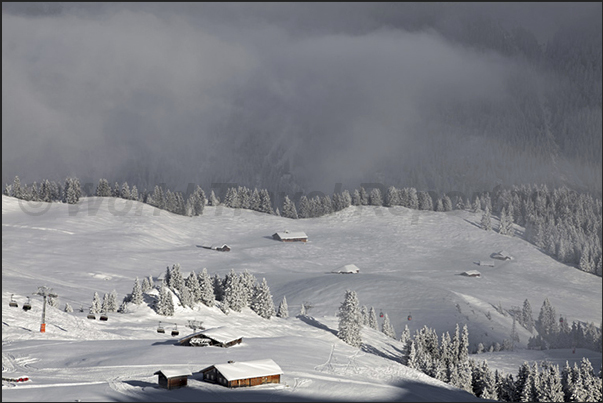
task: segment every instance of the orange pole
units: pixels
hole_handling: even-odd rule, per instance
[[[40,328],[40,332],[45,332],[45,323],[42,323]]]

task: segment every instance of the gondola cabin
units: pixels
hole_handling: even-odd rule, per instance
[[[32,309],[30,300],[29,296],[27,302],[23,305],[22,309],[25,311],[28,311]]]
[[[159,386],[168,389],[175,389],[187,386],[188,377],[192,375],[191,371],[185,370],[168,369],[164,370],[155,371],[154,375],[158,375],[158,382]]]
[[[13,294],[11,294],[11,299],[9,303],[9,306],[12,307],[18,307],[18,303],[14,300],[13,296],[15,295]]]
[[[219,384],[223,386],[231,388],[255,386],[270,383],[280,383],[280,379],[283,372],[281,368],[271,359],[255,360],[256,361],[239,362],[229,361],[225,364],[215,364],[200,371],[203,375],[203,381]]]

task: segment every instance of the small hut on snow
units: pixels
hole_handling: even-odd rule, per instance
[[[502,251],[493,254],[492,257],[496,259],[503,260],[511,260],[512,258],[512,257],[507,251],[503,250],[500,250]]]
[[[237,332],[225,327],[219,327],[217,328],[207,329],[194,333],[183,338],[177,341],[180,345],[189,346],[196,346],[200,347],[209,346],[228,347],[242,343],[242,336]]]
[[[155,371],[154,375],[158,375],[158,382],[161,387],[168,389],[174,389],[182,387],[187,386],[187,378],[193,374],[187,370],[167,369]]]
[[[293,232],[286,230],[282,232],[277,232],[272,236],[274,240],[279,240],[283,242],[307,242],[308,236],[302,231],[297,231]]]
[[[283,373],[282,369],[271,359],[255,360],[256,361],[239,362],[229,361],[225,364],[216,364],[201,370],[204,381],[215,383],[231,388],[253,386],[269,383],[280,383],[280,377]]]
[[[346,274],[347,273],[359,273],[359,269],[356,265],[352,264],[348,264],[343,266],[342,266],[337,269],[333,270],[332,273]]]
[[[481,273],[479,271],[475,270],[469,270],[462,273],[461,274],[465,276],[472,277],[481,277]]]

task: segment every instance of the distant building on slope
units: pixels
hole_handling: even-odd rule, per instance
[[[219,327],[217,328],[207,329],[194,333],[183,338],[177,341],[180,345],[202,347],[209,346],[228,347],[233,346],[242,342],[242,336],[238,333],[231,330],[225,327]]]
[[[168,389],[176,389],[182,387],[187,386],[187,378],[193,374],[187,370],[167,369],[155,371],[154,375],[158,375],[158,382],[161,387]]]
[[[307,242],[308,237],[303,231],[299,231],[291,232],[286,230],[283,232],[277,232],[273,235],[273,239],[278,240],[285,242]]]
[[[231,250],[231,248],[226,244],[221,245],[223,246],[212,246],[211,249],[219,251],[227,252]]]
[[[494,261],[490,260],[480,260],[477,265],[484,266],[494,267],[495,265]]]
[[[271,359],[264,359],[255,361],[239,362],[229,361],[225,364],[216,364],[203,369],[200,371],[203,375],[203,380],[209,382],[216,383],[230,388],[254,386],[269,383],[280,383],[280,378],[283,373],[282,369]]]
[[[462,273],[461,274],[465,276],[472,277],[481,277],[481,273],[479,271],[475,270],[469,270]]]
[[[491,257],[496,259],[503,260],[511,260],[512,258],[512,257],[509,253],[504,250],[500,250],[502,251],[492,254],[492,256]]]
[[[332,273],[346,274],[347,273],[359,273],[359,269],[356,265],[352,264],[348,264],[343,266],[342,266],[337,269],[333,270]]]

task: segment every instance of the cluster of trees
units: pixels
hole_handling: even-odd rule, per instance
[[[103,313],[118,312],[117,299],[117,293],[114,289],[111,293],[105,293],[101,302],[100,296],[97,291],[94,293],[91,305],[89,311],[94,314]],[[68,309],[66,305],[65,310],[68,313]]]
[[[469,357],[469,333],[466,325],[461,329],[457,323],[454,335],[445,332],[439,338],[434,329],[424,326],[411,335],[407,325],[399,338],[403,346],[400,362],[427,375],[465,390],[481,398],[502,401],[601,401],[601,370],[597,378],[589,360],[584,357],[580,366],[571,367],[567,364],[561,372],[559,367],[546,362],[542,364],[540,370],[536,362],[531,366],[526,362],[520,366],[517,376],[491,370],[486,360],[479,362]],[[377,319],[374,309],[367,310],[364,305],[361,309],[356,291],[346,290],[344,300],[338,310],[339,323],[338,337],[348,344],[357,347],[362,345],[361,331],[364,325],[377,330]],[[537,322],[533,320],[529,302],[527,298],[522,309],[515,313],[523,326],[550,332],[557,318],[552,310],[553,321],[549,318],[552,308],[546,299]],[[389,330],[389,320],[385,314],[382,328],[382,332],[395,339],[395,334]]]
[[[275,214],[272,204],[271,198],[268,190],[264,189],[259,190],[256,188],[252,190],[242,186],[228,188],[223,201],[223,205],[227,207],[248,209],[269,214]]]
[[[155,289],[159,292],[159,296],[154,306],[155,311],[160,315],[171,316],[175,313],[174,299],[179,306],[192,308],[199,304],[203,304],[209,307],[219,306],[226,315],[232,310],[240,313],[243,308],[248,307],[263,318],[268,319],[275,315],[281,318],[288,317],[288,306],[285,296],[276,310],[268,284],[264,277],[261,282],[254,276],[246,270],[239,274],[232,270],[222,278],[217,274],[211,277],[205,267],[199,275],[194,270],[184,279],[179,263],[166,268],[166,272],[161,284],[154,286],[152,277],[144,278],[141,283],[137,276],[134,282],[132,293],[127,295],[124,299],[124,303],[132,303],[140,306],[144,301],[144,293]]]
[[[39,186],[36,181],[30,185],[22,184],[18,176],[15,176],[12,184],[6,184],[3,191],[3,195],[11,196],[22,200],[31,201],[54,202],[61,202],[71,204],[76,204],[82,195],[82,191],[79,179],[70,177],[66,178],[64,185],[44,179]]]

